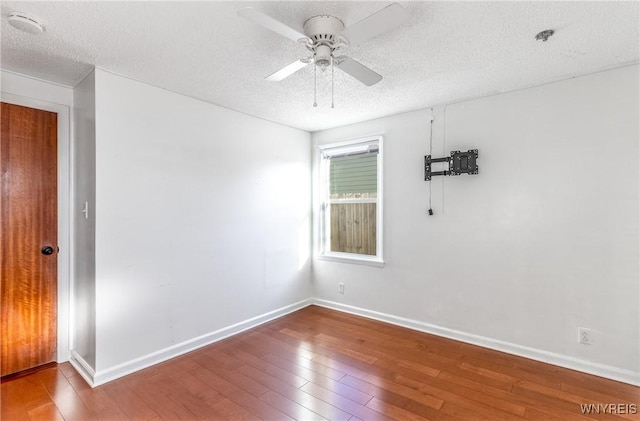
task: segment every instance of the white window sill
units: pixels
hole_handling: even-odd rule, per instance
[[[385,263],[381,258],[369,256],[351,254],[349,253],[325,253],[317,255],[318,260],[327,261],[356,264],[383,268]]]

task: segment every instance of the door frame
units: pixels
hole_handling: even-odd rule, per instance
[[[71,159],[72,155],[71,142],[71,115],[69,106],[18,95],[2,91],[0,95],[1,102],[38,109],[57,113],[57,170],[58,186],[57,191],[58,213],[58,245],[60,249],[58,257],[57,290],[58,294],[57,311],[57,363],[69,361],[70,351],[70,306],[72,243],[72,227],[71,186],[72,174]]]

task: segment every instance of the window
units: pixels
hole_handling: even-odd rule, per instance
[[[321,177],[321,257],[333,260],[351,261],[378,265],[382,265],[382,166],[381,137],[376,137],[322,146]]]

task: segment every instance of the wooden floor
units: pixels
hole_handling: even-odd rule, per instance
[[[410,420],[587,420],[640,420],[639,414],[612,414],[582,415],[581,404],[640,404],[640,388],[558,367],[317,307],[312,306],[215,344],[93,389],[89,387],[68,363],[1,383],[2,420],[145,420],[216,419],[312,420],[319,419],[365,421],[383,419]]]

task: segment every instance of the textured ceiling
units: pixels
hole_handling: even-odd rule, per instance
[[[335,109],[330,108],[330,79],[325,74],[318,79],[318,108],[313,108],[313,67],[309,66],[281,82],[266,82],[264,77],[303,56],[306,51],[304,47],[237,16],[237,9],[250,5],[301,31],[303,22],[309,17],[327,13],[341,18],[347,27],[386,6],[391,2],[303,1],[299,2],[57,2],[2,1],[1,68],[73,87],[94,66],[153,85],[266,119],[310,131],[333,127],[457,100],[511,90],[637,62],[639,57],[639,2],[399,2],[408,10],[410,18],[404,25],[379,37],[351,47],[349,55],[383,75],[385,79],[369,88],[340,71],[336,71]],[[9,11],[23,11],[36,16],[44,22],[46,29],[40,36],[21,32],[6,23]],[[554,29],[557,33],[547,42],[535,41],[534,35],[544,29]]]

